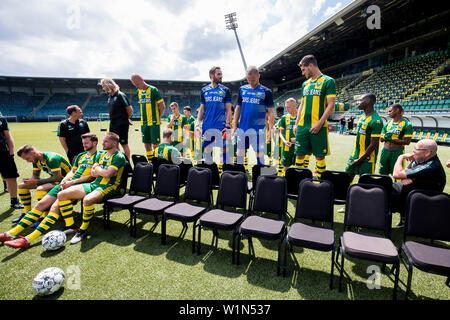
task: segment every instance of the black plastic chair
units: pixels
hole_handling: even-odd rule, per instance
[[[180,182],[181,186],[184,186],[186,184],[188,175],[189,169],[193,167],[192,161],[188,159],[184,158],[180,164],[177,165],[180,167]]]
[[[393,185],[393,183],[392,179],[389,175],[373,174],[364,174],[359,177],[358,183],[363,184],[372,184],[382,186],[386,191],[388,198],[389,203],[390,203]]]
[[[218,230],[233,230],[232,247],[232,264],[234,264],[235,250],[236,246],[235,242],[239,224],[243,220],[247,213],[246,206],[247,194],[246,190],[247,186],[247,177],[245,173],[233,171],[225,171],[221,177],[219,189],[216,204],[216,208],[207,212],[200,217],[198,231],[198,242],[197,253],[200,254],[201,242],[201,232],[202,228],[208,228],[213,230],[214,234],[213,241],[218,239]],[[234,208],[234,211],[225,211],[225,206]],[[244,209],[244,214],[238,213],[237,209]]]
[[[159,166],[165,164],[170,164],[170,161],[164,158],[157,157],[153,157],[151,160],[152,165],[153,163],[154,173],[154,178],[157,178],[157,176],[159,172]]]
[[[212,191],[211,170],[207,168],[201,168],[193,167],[189,170],[185,193],[183,198],[183,202],[174,205],[164,210],[162,221],[162,226],[161,243],[166,245],[166,224],[167,220],[175,220],[180,221],[183,225],[182,236],[187,232],[187,223],[193,223],[193,231],[192,252],[195,253],[195,241],[197,221],[203,213],[209,209],[212,203]],[[202,203],[206,204],[208,206],[201,206]],[[195,202],[196,204],[187,203],[190,202]]]
[[[207,168],[211,170],[212,178],[212,187],[213,189],[217,189],[219,188],[220,180],[220,176],[217,164],[213,162],[211,163],[209,163],[203,160],[199,161],[198,160],[196,167],[201,168]]]
[[[255,190],[255,195],[253,199],[251,207],[249,209],[249,215],[241,224],[239,230],[237,246],[237,265],[240,261],[240,241],[243,236],[248,237],[249,243],[249,249],[251,253],[253,246],[252,239],[254,237],[267,240],[278,240],[278,250],[277,275],[280,275],[281,257],[281,249],[284,238],[286,234],[287,191],[287,184],[285,178],[271,175],[260,175],[256,183]],[[268,213],[278,216],[274,219],[255,214],[258,213]]]
[[[163,164],[159,166],[159,171],[154,190],[153,197],[138,203],[133,206],[133,227],[132,236],[136,237],[136,219],[138,214],[148,214],[153,216],[155,220],[155,223],[151,230],[155,228],[159,221],[158,216],[163,214],[164,210],[178,202],[180,189],[180,169],[177,165],[167,164]]]
[[[449,212],[450,204],[450,196],[445,193],[433,191],[419,190],[415,190],[408,195],[407,202],[407,211],[405,225],[405,230],[403,236],[403,242],[400,256],[408,272],[408,277],[405,296],[406,300],[410,291],[412,278],[413,268],[415,267],[422,271],[447,277],[446,286],[450,286],[450,247],[447,245],[433,243],[435,240],[450,242],[450,216]],[[431,241],[429,243],[421,241],[417,237]],[[415,240],[408,240],[408,237],[415,237]],[[404,253],[406,259],[402,258]]]
[[[137,203],[146,199],[151,194],[153,177],[153,166],[149,163],[141,163],[136,164],[135,169],[134,169],[129,192],[122,195],[116,196],[106,200],[104,204],[105,215],[104,213],[105,225],[110,225],[110,212],[117,208],[122,210],[125,209],[129,210],[130,214],[130,233],[131,233],[133,221],[132,217],[133,215],[133,206]]]
[[[126,194],[130,170],[130,166],[128,162],[127,162],[123,169],[118,189],[117,188],[117,193],[113,195],[104,197],[102,201],[103,205],[103,213],[104,229],[110,229],[110,213],[107,208],[107,204],[106,204],[109,199],[115,198],[119,198],[124,195]],[[83,213],[83,207],[81,204],[81,210]]]
[[[312,179],[313,177],[311,170],[303,168],[297,168],[291,167],[286,170],[285,177],[287,182],[288,198],[293,199],[297,199],[299,190],[299,186],[302,180],[305,179]]]
[[[342,171],[337,171],[327,170],[322,173],[321,180],[326,180],[332,182],[334,190],[334,204],[345,204],[347,197],[347,192],[351,182],[350,177],[347,173]]]
[[[298,199],[294,218],[294,222],[298,219],[307,219],[313,223],[305,223],[297,222],[292,224],[286,237],[286,242],[284,263],[283,276],[286,276],[287,257],[288,247],[293,255],[293,246],[297,246],[320,251],[332,251],[331,260],[330,285],[330,289],[333,289],[333,284],[334,262],[336,245],[333,220],[334,208],[333,186],[329,181],[321,180],[304,179],[300,184],[298,192]],[[323,226],[327,223],[328,227]]]
[[[391,223],[391,217],[388,207],[387,195],[385,189],[380,186],[374,185],[354,184],[348,189],[348,193],[345,213],[343,234],[340,239],[337,260],[340,252],[342,255],[340,269],[339,292],[342,292],[342,284],[345,256],[382,263],[384,268],[386,264],[393,264],[391,272],[395,270],[395,277],[393,295],[393,299],[396,301],[399,276],[399,269],[400,259],[397,249],[390,239]],[[374,233],[364,233],[359,230],[361,228],[383,231],[384,237]],[[359,228],[358,231],[352,231],[352,228]]]
[[[234,164],[224,163],[222,169],[223,172],[228,171],[233,171],[246,173],[245,166],[242,164]]]
[[[133,154],[131,157],[132,158],[133,166],[135,167],[137,163],[141,162],[146,163],[148,163],[147,157],[144,155]]]

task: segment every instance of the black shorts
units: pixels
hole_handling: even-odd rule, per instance
[[[119,135],[119,141],[121,145],[127,145],[128,143],[128,136],[129,126],[121,126],[115,127],[111,126],[109,130],[111,132],[115,133]]]
[[[0,173],[4,180],[5,179],[10,179],[19,177],[19,175],[14,159],[15,158],[8,153],[10,152],[0,152]]]

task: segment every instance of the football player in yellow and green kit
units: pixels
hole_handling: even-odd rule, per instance
[[[24,206],[24,213],[18,218],[13,220],[13,223],[19,222],[32,208],[31,194],[30,190],[36,189],[36,195],[37,201],[40,201],[47,193],[50,190],[60,182],[63,178],[71,169],[71,165],[64,157],[59,154],[51,152],[42,152],[30,145],[24,145],[17,151],[17,155],[28,162],[33,163],[33,173],[31,178],[24,178],[22,183],[18,185],[18,196]],[[40,177],[41,171],[48,173],[51,177],[42,179]],[[31,225],[34,227],[38,225]]]
[[[190,126],[187,118],[184,114],[180,114],[179,110],[179,106],[177,102],[171,102],[170,106],[172,113],[169,117],[167,127],[173,130],[173,140],[172,145],[177,148],[177,150],[181,152],[184,156],[184,148],[187,144],[187,138],[188,140]]]
[[[288,111],[288,114],[282,116],[277,125],[280,131],[281,147],[281,164],[283,167],[284,173],[287,169],[287,168],[295,164],[295,137],[293,133],[297,112],[297,107],[296,102],[294,98],[290,98],[285,101],[286,110]]]
[[[326,163],[325,158],[330,152],[329,148],[328,129],[327,119],[334,110],[336,94],[336,88],[334,79],[323,74],[318,67],[317,61],[313,55],[307,55],[300,61],[299,66],[303,74],[307,79],[302,85],[302,97],[298,111],[295,126],[293,130],[296,138],[295,146],[296,162],[296,167],[302,167],[305,156],[312,153],[316,159],[316,175],[320,179],[321,175],[326,169]]]
[[[359,119],[356,129],[356,141],[354,150],[349,159],[345,170],[350,176],[352,182],[355,176],[355,175],[370,174],[374,174],[378,151],[383,122],[381,118],[374,109],[374,105],[376,101],[375,95],[371,94],[365,94],[361,99],[357,109],[364,111],[364,115]]]
[[[383,126],[380,142],[384,142],[384,147],[381,152],[379,173],[381,174],[392,175],[395,164],[400,155],[404,154],[405,146],[410,144],[412,138],[413,132],[412,124],[408,120],[403,117],[404,110],[400,104],[394,104],[389,109],[389,115],[392,119]]]
[[[188,134],[187,145],[185,146],[185,150],[189,149],[190,151],[191,157],[193,161],[195,157],[195,151],[194,147],[195,137],[194,133],[195,131],[195,120],[196,120],[191,114],[192,111],[190,106],[185,106],[183,110],[184,115],[185,115],[188,120],[189,127]]]
[[[39,201],[29,213],[20,221],[16,227],[0,235],[0,242],[6,241],[5,245],[16,248],[28,248],[34,240],[42,234],[48,231],[56,222],[59,218],[59,204],[57,200],[57,196],[59,192],[78,184],[90,182],[95,179],[90,175],[92,166],[97,163],[101,153],[97,151],[97,147],[98,139],[96,134],[88,133],[81,136],[83,147],[85,151],[76,156],[72,170],[64,177],[60,184],[51,189],[43,199]],[[36,227],[35,231],[24,238],[22,237],[18,239],[14,240],[15,237],[32,223],[38,220],[39,217],[51,206],[50,212],[42,222]],[[71,227],[64,230],[66,234],[74,233],[76,230]],[[65,220],[69,218],[73,220],[72,215],[65,217],[63,212],[63,217]]]
[[[141,112],[141,127],[142,139],[146,152],[147,160],[150,162],[154,155],[154,149],[160,144],[160,117],[163,115],[165,107],[164,101],[159,91],[156,87],[147,84],[139,74],[131,74],[131,81],[137,89],[137,97]]]
[[[63,217],[67,217],[71,215],[73,210],[72,204],[72,200],[76,200],[83,199],[83,213],[82,224],[70,243],[74,244],[84,239],[87,234],[87,230],[95,210],[95,204],[101,202],[105,197],[109,197],[115,195],[119,191],[119,187],[121,182],[125,166],[127,163],[125,155],[119,151],[119,136],[109,131],[105,136],[102,143],[103,149],[107,152],[103,152],[100,156],[97,163],[92,166],[90,174],[96,179],[92,182],[73,186],[58,193],[58,200],[61,213]],[[66,227],[73,226],[73,220],[65,219]]]
[[[176,160],[181,157],[181,155],[177,148],[173,146],[173,132],[170,128],[166,128],[163,132],[163,141],[155,150],[155,157],[167,159],[171,164],[179,162]]]

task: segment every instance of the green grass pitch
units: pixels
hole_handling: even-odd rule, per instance
[[[184,238],[180,240],[181,222],[169,221],[167,225],[168,238],[165,247],[160,242],[161,224],[149,232],[154,224],[153,217],[142,217],[137,220],[138,227],[137,238],[130,237],[127,222],[129,214],[126,210],[111,213],[111,230],[103,230],[101,205],[96,205],[97,213],[90,226],[88,239],[76,245],[67,244],[57,252],[45,252],[38,239],[28,250],[16,250],[0,244],[0,299],[34,299],[35,295],[32,285],[33,278],[43,269],[54,266],[62,269],[67,273],[64,289],[46,299],[186,299],[201,300],[205,299],[224,300],[232,299],[319,300],[323,299],[340,300],[354,299],[375,300],[388,300],[392,298],[393,278],[386,272],[381,275],[380,289],[368,290],[367,279],[373,274],[366,271],[372,263],[348,259],[345,266],[344,291],[340,294],[337,289],[339,268],[335,268],[335,290],[328,289],[331,254],[304,249],[295,249],[295,257],[301,269],[294,271],[294,263],[291,257],[288,264],[288,277],[276,277],[276,243],[254,239],[256,257],[250,257],[246,238],[242,243],[241,254],[241,265],[231,265],[231,233],[221,232],[217,248],[211,247],[212,231],[202,231],[202,255],[191,254],[192,226]],[[42,151],[52,151],[64,154],[56,135],[57,123],[11,123],[10,128],[17,148],[24,144],[32,144]],[[415,269],[413,278],[411,299],[449,299],[450,290],[445,286],[445,277],[428,274]],[[327,159],[327,169],[344,170],[346,162],[353,148],[355,137],[330,133],[331,154]],[[9,210],[9,194],[3,193],[0,197],[0,232],[11,229],[11,220],[21,214],[20,210]],[[130,129],[129,141],[132,154],[145,154],[137,124]],[[22,178],[30,177],[32,166],[16,156],[16,163]],[[342,234],[343,214],[336,211],[342,206],[335,206],[335,224],[336,238]],[[403,265],[400,272],[399,299],[403,299],[406,285],[407,274]],[[439,157],[444,164],[450,157],[450,147],[439,146]],[[392,237],[396,246],[400,247],[403,229],[393,228]],[[288,222],[294,214],[295,202],[289,199],[288,208]],[[91,123],[90,128],[102,139],[105,133],[100,131],[96,123]],[[79,204],[74,207],[77,224],[81,221]],[[393,214],[393,226],[399,220],[399,214]],[[59,220],[54,229],[60,229],[64,223]],[[450,188],[447,183],[445,190],[448,194]],[[315,164],[312,158],[310,168]],[[412,143],[406,151],[414,147]],[[446,168],[447,178],[450,170]]]

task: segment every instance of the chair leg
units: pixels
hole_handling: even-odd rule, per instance
[[[233,230],[232,239],[232,264],[235,264],[235,251],[236,243],[235,245],[236,239],[236,230]]]
[[[342,254],[341,261],[340,271],[339,286],[339,292],[342,292],[342,282],[344,266],[344,253],[340,253]]]
[[[192,246],[192,253],[195,254],[195,244],[196,228],[196,223],[194,220],[193,227],[193,231]]]
[[[400,262],[399,260],[396,265],[395,280],[394,285],[393,300],[397,300],[397,294],[399,278]]]
[[[281,257],[281,251],[282,243],[282,239],[280,239],[278,246],[278,251],[277,268],[277,276],[280,276]]]
[[[413,270],[413,268],[412,264],[409,264],[408,271],[408,276],[406,289],[405,296],[405,300],[409,299],[408,298],[409,293],[411,286]]]
[[[166,219],[164,215],[164,213],[162,218],[161,225],[161,244],[164,245],[166,244]]]
[[[287,242],[286,241],[284,253],[284,258],[283,273],[283,277],[286,277],[287,269],[287,257],[288,247],[291,245]]]
[[[241,236],[242,235],[238,234],[237,239],[237,249],[236,247],[237,255],[236,264],[239,265],[240,263],[240,250]]]
[[[198,228],[198,237],[197,250],[197,254],[200,255],[201,249],[201,233],[202,227],[199,223]]]
[[[135,237],[134,232],[133,234],[134,226],[133,228],[134,222],[134,214],[133,209],[129,209],[130,217],[130,235],[131,237]]]
[[[330,282],[330,290],[333,290],[333,283],[334,271],[334,267],[335,261],[334,263],[335,253],[335,248],[333,248],[332,253],[331,261],[331,265]]]

